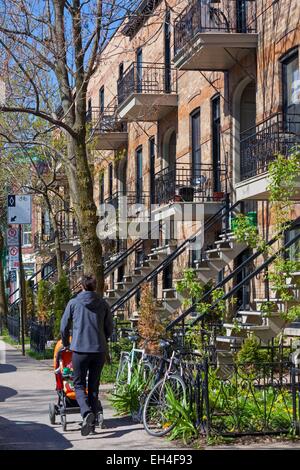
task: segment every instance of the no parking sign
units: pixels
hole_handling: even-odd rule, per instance
[[[9,248],[9,262],[10,268],[14,268],[19,267],[19,252],[18,247],[14,246]]]
[[[12,247],[14,247],[18,245],[18,229],[14,228],[11,228],[7,229],[7,246]]]

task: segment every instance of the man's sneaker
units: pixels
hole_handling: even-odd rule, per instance
[[[97,413],[96,422],[95,420],[95,425],[101,429],[103,428],[103,424],[104,420],[103,411],[101,411]]]
[[[84,416],[81,429],[81,435],[83,436],[87,436],[91,431],[94,425],[95,420],[95,416],[94,413],[90,412],[89,412]]]

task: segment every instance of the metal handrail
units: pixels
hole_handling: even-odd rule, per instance
[[[198,230],[196,234],[187,239],[178,247],[165,259],[148,274],[144,276],[141,280],[130,289],[114,303],[111,307],[113,313],[118,309],[134,295],[140,288],[143,283],[151,281],[154,278],[175,260],[179,256],[184,252],[187,247],[196,240],[198,236],[202,229]],[[212,228],[216,222],[225,219],[226,221],[229,219],[229,215],[237,208],[241,201],[237,201],[236,203],[229,207],[227,203],[215,214],[204,224],[204,233]]]
[[[217,306],[219,302],[226,300],[236,293],[243,285],[249,281],[267,267],[275,260],[278,255],[282,253],[291,246],[295,244],[300,238],[300,233],[288,242],[279,250],[255,270],[243,279],[240,283],[233,287],[230,291],[215,302],[210,308],[213,309]],[[205,313],[200,315],[192,321],[191,326],[193,326],[200,321],[207,314]]]

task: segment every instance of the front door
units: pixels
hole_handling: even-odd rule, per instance
[[[171,263],[164,269],[163,274],[163,289],[171,289],[173,284],[173,264]]]

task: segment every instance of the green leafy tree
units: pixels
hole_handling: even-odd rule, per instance
[[[59,337],[61,318],[63,314],[65,308],[72,295],[66,274],[63,273],[59,281],[55,285],[53,289],[53,311],[55,320],[54,327],[54,331],[55,337]]]
[[[38,285],[37,302],[37,312],[38,320],[43,323],[47,323],[50,319],[52,310],[52,294],[49,282],[45,281],[46,280],[41,280]]]
[[[26,316],[28,320],[29,318],[33,319],[35,315],[35,311],[34,294],[32,288],[30,284],[30,281],[26,281],[25,288],[26,286]]]
[[[139,312],[138,331],[142,338],[147,341],[146,347],[149,353],[155,353],[159,352],[159,338],[163,336],[165,330],[162,322],[157,311],[155,301],[152,292],[151,286],[148,284],[143,286],[141,296]]]

